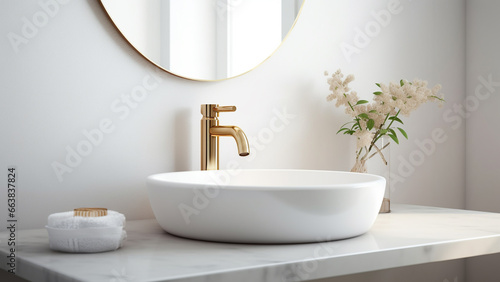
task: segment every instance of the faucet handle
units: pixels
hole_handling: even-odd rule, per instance
[[[217,112],[235,112],[237,108],[235,107],[237,106],[216,106],[215,108],[214,106],[214,111]]]
[[[220,106],[217,104],[202,104],[201,107],[201,113],[204,117],[205,118],[214,118],[218,117],[219,112],[232,112],[236,111],[236,106]]]

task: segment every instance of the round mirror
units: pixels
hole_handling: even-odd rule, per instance
[[[250,71],[269,57],[280,45],[292,28],[299,14],[304,0],[138,0],[101,0],[102,5],[112,21],[123,36],[133,47],[149,61],[166,71],[180,77],[196,80],[220,80],[237,76]]]

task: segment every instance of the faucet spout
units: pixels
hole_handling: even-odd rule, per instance
[[[235,139],[237,146],[238,150],[238,154],[241,156],[248,156],[250,152],[250,150],[248,140],[244,132],[239,127],[235,126],[215,126],[210,128],[210,134],[214,136],[231,136]]]

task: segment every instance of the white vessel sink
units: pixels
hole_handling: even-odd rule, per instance
[[[164,230],[171,234],[192,239],[225,242],[252,243],[300,243],[325,241],[343,239],[360,235],[368,231],[377,217],[383,197],[386,182],[384,178],[376,175],[349,172],[306,170],[242,170],[228,171],[195,171],[164,173],[152,175],[147,178],[149,197],[156,219]]]

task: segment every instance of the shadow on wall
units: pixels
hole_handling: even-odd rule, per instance
[[[187,171],[192,169],[190,162],[191,158],[190,141],[193,137],[191,134],[191,129],[193,125],[191,123],[191,110],[187,108],[183,108],[178,110],[175,115],[175,125],[174,131],[176,135],[174,143],[174,171]]]

